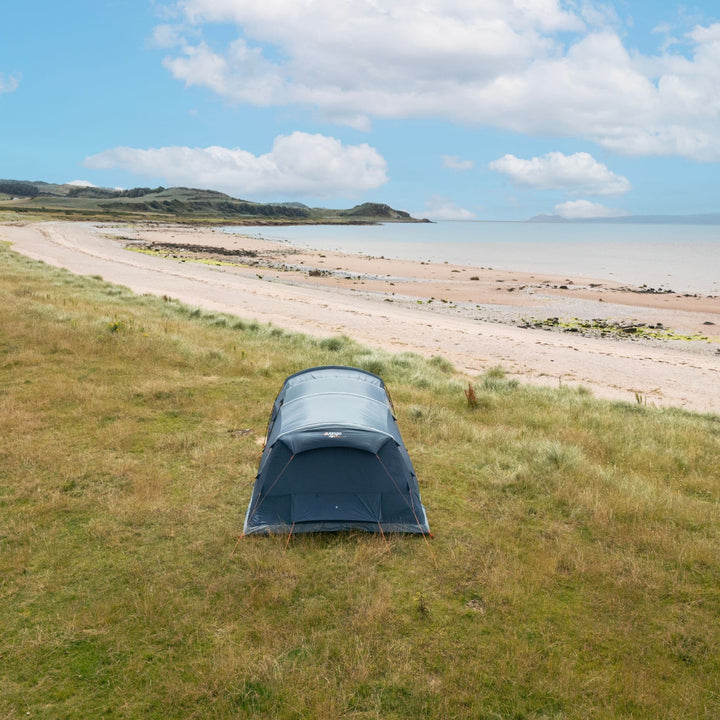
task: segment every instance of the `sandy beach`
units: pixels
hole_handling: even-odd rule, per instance
[[[345,334],[364,344],[396,352],[411,351],[427,356],[441,355],[471,378],[498,364],[522,382],[549,385],[585,386],[596,396],[720,414],[720,297],[658,292],[622,285],[603,278],[586,278],[498,271],[487,268],[298,249],[286,244],[228,234],[218,229],[177,226],[118,226],[60,222],[0,224],[0,238],[25,255],[80,274],[97,275],[138,292],[169,296],[198,307],[230,313],[317,336]]]

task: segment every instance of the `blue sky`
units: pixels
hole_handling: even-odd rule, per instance
[[[261,201],[298,200],[315,206],[344,207],[363,201],[379,201],[434,219],[521,220],[542,213],[576,217],[720,212],[720,9],[708,0],[682,5],[664,0],[573,0],[235,0],[71,0],[38,2],[6,4],[0,17],[0,177],[121,187],[183,185],[218,189],[237,197]]]

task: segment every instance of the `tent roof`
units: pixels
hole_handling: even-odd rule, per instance
[[[288,377],[276,399],[267,443],[271,445],[278,440],[299,433],[323,429],[332,433],[334,428],[378,433],[401,444],[401,440],[383,381],[375,375],[360,369],[336,366],[325,366],[302,371]]]

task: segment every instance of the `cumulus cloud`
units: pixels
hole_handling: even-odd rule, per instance
[[[449,169],[456,171],[467,171],[472,169],[475,167],[475,163],[470,160],[462,160],[457,156],[443,155],[442,158],[443,167]]]
[[[186,185],[220,190],[236,195],[263,195],[279,193],[322,197],[341,194],[351,194],[376,188],[387,182],[387,167],[384,158],[373,148],[366,144],[347,146],[334,138],[322,135],[295,132],[290,135],[277,137],[270,152],[259,157],[239,148],[209,147],[205,148],[171,147],[144,149],[121,147],[110,149],[87,158],[84,163],[86,167],[97,169],[120,168],[142,176],[161,179],[168,185]]]
[[[434,220],[470,220],[475,217],[475,213],[461,207],[448,198],[437,196],[432,196],[426,203],[423,215]]]
[[[573,194],[620,195],[630,190],[632,186],[627,178],[615,174],[605,165],[594,159],[590,154],[583,152],[568,155],[558,152],[551,152],[542,156],[529,159],[521,159],[512,154],[508,154],[490,163],[489,168],[507,175],[514,184],[545,190],[564,190]]]
[[[0,94],[12,92],[16,90],[19,85],[19,80],[16,76],[11,76],[6,78],[3,73],[0,73]]]
[[[164,63],[173,76],[189,85],[205,87],[231,101],[266,106],[300,104],[318,108],[332,119],[365,129],[373,118],[431,117],[472,124],[496,126],[534,135],[579,136],[626,154],[680,155],[698,160],[720,160],[720,24],[697,27],[671,47],[662,47],[652,56],[624,46],[617,18],[600,2],[565,3],[560,0],[425,0],[361,0],[351,3],[321,0],[185,0],[177,4],[183,22],[156,32],[156,42],[170,47]],[[237,27],[237,39],[225,46],[209,39],[204,27],[218,22]]]
[[[97,186],[88,181],[77,179],[79,180],[73,180],[65,184],[72,186],[83,187],[95,187]]]
[[[555,213],[560,216],[567,219],[611,218],[628,216],[630,213],[621,209],[608,207],[600,203],[581,199],[579,200],[569,201],[556,205],[554,209]]]

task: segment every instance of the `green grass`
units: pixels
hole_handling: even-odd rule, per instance
[[[585,391],[529,388],[506,378],[499,367],[472,381],[475,403],[466,398],[467,383],[442,359],[380,353],[341,337],[316,340],[249,321],[134,294],[96,278],[78,277],[27,259],[0,246],[0,718],[384,718],[715,718],[720,716],[720,418],[596,400]],[[270,408],[285,376],[304,367],[325,363],[357,365],[381,374],[390,387],[403,435],[416,468],[434,538],[349,534],[239,539]]]

